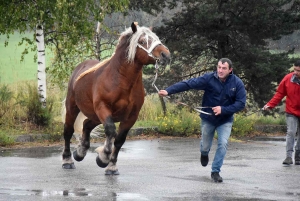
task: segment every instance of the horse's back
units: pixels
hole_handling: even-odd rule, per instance
[[[77,65],[77,66],[74,70],[71,77],[71,80],[70,80],[73,85],[74,83],[78,78],[81,74],[87,71],[93,67],[100,62],[97,60],[87,60]]]

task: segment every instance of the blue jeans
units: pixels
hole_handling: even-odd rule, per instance
[[[202,135],[200,143],[200,149],[201,155],[207,156],[208,155],[212,145],[215,131],[217,132],[218,136],[218,143],[214,159],[212,165],[212,172],[220,172],[221,167],[223,164],[224,158],[226,154],[227,150],[228,140],[230,136],[233,122],[228,122],[218,126],[216,126],[207,121],[202,119],[201,122],[201,135]]]
[[[292,154],[294,150],[295,138],[295,137],[297,134],[297,142],[295,148],[295,150],[300,150],[300,132],[299,130],[300,118],[290,114],[286,113],[287,132],[286,139],[286,156],[288,157],[292,157]],[[298,130],[298,134],[295,133],[297,133],[297,129]]]

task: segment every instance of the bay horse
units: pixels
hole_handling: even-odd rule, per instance
[[[116,165],[119,152],[126,139],[127,133],[137,120],[139,113],[144,101],[145,94],[142,79],[142,69],[144,65],[152,64],[167,65],[170,61],[170,52],[167,47],[163,44],[155,33],[149,28],[145,27],[141,27],[136,23],[132,23],[130,28],[121,33],[115,50],[111,57],[101,62],[97,60],[88,60],[81,63],[77,66],[70,77],[65,104],[66,113],[63,132],[65,143],[62,158],[63,161],[62,168],[67,169],[75,169],[75,167],[70,149],[70,141],[74,131],[74,123],[80,111],[87,117],[83,122],[82,136],[76,150],[73,153],[73,158],[77,161],[82,161],[86,155],[87,151],[90,147],[90,133],[97,125],[103,124],[106,137],[104,145],[96,149],[97,154],[96,161],[97,165],[102,168],[106,168],[105,175],[118,175],[119,173]],[[120,122],[117,132],[115,122]]]

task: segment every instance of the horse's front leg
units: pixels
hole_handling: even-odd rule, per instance
[[[99,124],[87,119],[85,119],[85,120],[83,123],[82,138],[81,136],[80,142],[77,147],[77,149],[73,152],[73,156],[76,161],[82,161],[86,155],[87,152],[90,147],[90,134],[93,129]]]
[[[110,160],[108,165],[105,171],[105,174],[108,175],[119,175],[119,172],[116,164],[117,162],[118,154],[120,150],[126,139],[127,134],[129,130],[124,130],[120,132],[119,132],[116,138],[115,137],[114,145]]]
[[[119,175],[118,169],[116,164],[117,162],[118,154],[121,148],[125,142],[126,140],[127,135],[130,129],[133,125],[135,121],[135,120],[133,121],[121,122],[119,126],[118,133],[116,137],[115,138],[114,145],[111,156],[110,161],[107,168],[106,167],[105,174],[108,175]]]
[[[112,141],[113,139],[116,135],[116,127],[110,115],[109,118],[108,116],[103,124],[106,136],[106,140],[103,147],[99,147],[95,150],[98,154],[97,158],[96,156],[96,161],[99,167],[103,168],[107,167],[108,164],[110,160],[110,156],[112,152]]]

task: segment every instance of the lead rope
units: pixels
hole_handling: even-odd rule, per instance
[[[157,86],[155,84],[156,81],[158,76],[158,69],[159,67],[157,62],[159,61],[157,60],[156,59],[155,68],[155,75],[154,79],[152,83],[152,85],[157,91],[158,93],[159,91],[159,90]],[[185,103],[178,101],[174,101],[177,103],[188,107],[191,108],[200,113],[203,113],[209,115],[213,115],[210,113],[205,112],[200,109],[196,108],[194,108],[190,106]],[[166,98],[170,100],[170,96],[165,96]],[[203,107],[201,108],[205,108],[207,107]]]
[[[152,85],[157,91],[158,93],[159,91],[159,90],[155,84],[156,81],[158,76],[158,67],[159,69],[157,62],[159,61],[157,60],[156,59],[155,68],[155,75],[154,79],[152,83]],[[169,98],[171,97],[166,96]]]

